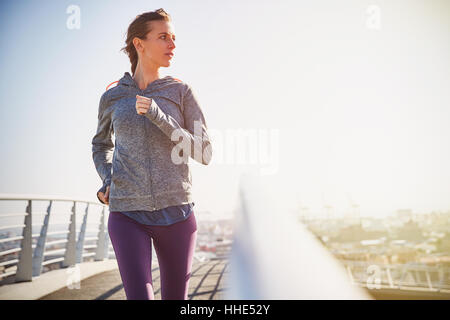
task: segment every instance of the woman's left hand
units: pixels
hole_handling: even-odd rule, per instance
[[[151,98],[143,97],[145,96],[136,95],[136,108],[137,114],[141,115],[145,115],[148,111],[150,107],[152,100]]]

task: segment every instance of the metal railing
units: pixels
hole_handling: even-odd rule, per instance
[[[82,262],[87,258],[97,261],[108,259],[110,254],[114,255],[114,251],[110,251],[109,238],[105,222],[105,211],[107,206],[97,202],[67,198],[58,196],[20,195],[0,194],[1,203],[12,201],[27,201],[25,212],[0,214],[0,232],[17,228],[22,228],[22,236],[16,235],[0,239],[0,279],[0,283],[31,281],[42,273],[44,266],[59,263],[59,267],[69,267]],[[59,231],[48,231],[49,227],[57,224],[49,224],[55,202],[68,202],[72,204],[67,230]],[[95,206],[102,208],[98,227],[94,229],[87,229],[87,220],[90,209]],[[86,205],[80,229],[77,231],[77,206]],[[37,201],[49,202],[45,212],[35,212],[33,208]],[[6,225],[3,219],[24,216],[23,224],[14,224]],[[33,218],[35,214],[44,214],[43,224],[32,224]],[[19,247],[3,249],[5,245],[20,241]],[[50,237],[59,236],[67,234],[67,238],[48,241]],[[63,244],[64,248],[54,249],[48,249],[48,247]],[[33,227],[40,227],[40,233],[32,234]],[[94,237],[87,237],[86,232],[98,234]],[[7,261],[7,257],[12,255],[19,256]]]
[[[372,289],[384,288],[406,290],[420,289],[435,292],[449,292],[450,288],[448,281],[450,274],[450,268],[418,265],[388,265],[338,260],[293,216],[285,213],[279,203],[271,198],[270,191],[263,187],[265,183],[254,178],[246,178],[241,181],[240,192],[240,206],[235,224],[234,238],[230,258],[230,278],[228,299],[283,299],[336,298],[365,299],[370,298],[357,287]],[[96,202],[58,197],[11,195],[0,194],[0,201],[27,201],[25,212],[0,214],[0,232],[14,228],[22,228],[22,234],[0,239],[0,271],[0,279],[9,279],[13,282],[31,281],[42,273],[44,266],[59,263],[59,267],[70,267],[88,258],[99,261],[115,257],[105,223],[105,211],[108,207]],[[67,230],[49,231],[51,217],[56,202],[72,202]],[[32,224],[33,216],[42,212],[33,211],[33,204],[38,201],[48,202],[42,224]],[[101,211],[98,228],[88,228],[88,216],[93,206],[100,206]],[[5,225],[2,220],[9,217],[24,217],[23,223]],[[78,233],[77,231],[77,208],[82,205],[86,206]],[[5,244],[20,241],[20,246],[1,250]],[[40,233],[32,234],[32,227],[40,226]],[[65,239],[49,239],[56,235],[67,235]],[[52,249],[47,247],[63,244],[64,248]],[[9,255],[19,255],[14,259],[4,260]],[[96,233],[96,236],[87,236],[88,233]]]
[[[429,266],[417,263],[399,264],[382,264],[360,261],[340,260],[346,268],[349,278],[352,284],[356,284],[369,289],[389,289],[426,291],[440,293],[450,293],[450,268],[443,266]]]

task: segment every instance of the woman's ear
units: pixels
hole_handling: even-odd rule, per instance
[[[141,41],[142,40],[136,37],[134,38],[133,39],[133,44],[136,50],[137,51],[141,51],[143,47]]]

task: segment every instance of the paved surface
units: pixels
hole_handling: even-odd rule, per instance
[[[79,289],[66,287],[43,297],[38,300],[127,300],[118,268],[111,271],[107,271],[88,278],[81,281]],[[224,299],[224,291],[229,288],[226,288],[228,271],[228,259],[224,258],[203,262],[193,261],[192,274],[190,279],[188,295],[188,300],[220,300]],[[160,300],[161,298],[159,267],[154,265],[152,271],[153,284],[155,299]]]
[[[101,261],[87,261],[71,267],[57,269],[43,273],[39,276],[32,277],[32,281],[27,281],[15,283],[11,283],[0,286],[0,300],[37,300],[51,293],[66,287],[78,279],[82,281],[88,278],[101,273],[117,269],[117,262],[114,258]]]

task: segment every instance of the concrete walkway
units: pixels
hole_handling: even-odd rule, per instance
[[[32,281],[15,283],[4,285],[0,287],[0,300],[36,300],[50,293],[61,289],[100,273],[112,270],[117,269],[117,262],[114,258],[110,260],[91,262],[85,262],[70,268],[63,268],[43,273],[40,276],[32,277]]]
[[[58,290],[40,298],[39,300],[127,300],[118,268],[115,268],[87,278],[80,282],[79,290],[75,286],[71,289],[66,286]],[[222,300],[226,284],[226,279],[228,272],[228,259],[222,258],[220,259],[203,262],[194,261],[192,269],[192,273],[189,285],[188,300]],[[153,265],[152,274],[155,299],[160,300],[161,298],[159,268],[157,264]]]

